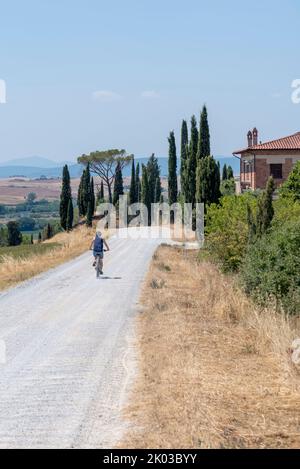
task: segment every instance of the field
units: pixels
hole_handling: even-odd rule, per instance
[[[38,200],[44,199],[51,200],[59,199],[61,188],[61,179],[45,180],[34,180],[19,178],[11,178],[9,179],[0,179],[0,204],[9,205],[15,205],[23,202],[28,194],[28,193],[32,192],[36,193]],[[73,196],[76,196],[79,184],[79,179],[72,179],[71,182]]]
[[[7,205],[13,205],[23,203],[26,197],[31,191],[37,194],[37,200],[46,199],[50,201],[59,199],[61,190],[61,179],[40,180],[20,178],[11,178],[7,179],[0,179],[0,204]],[[78,179],[71,179],[72,194],[75,199],[77,196],[78,188],[80,180]],[[129,190],[130,178],[126,177],[124,179],[124,188]],[[162,178],[162,186],[165,191],[167,187],[167,182],[166,178]],[[99,178],[95,177],[95,192],[97,189],[97,184],[99,184]]]
[[[141,313],[138,318],[137,337],[139,348],[139,377],[124,416],[131,422],[127,436],[121,444],[121,448],[224,448],[300,448],[300,399],[299,395],[300,383],[299,370],[292,364],[290,348],[293,340],[299,336],[299,324],[296,319],[287,319],[270,308],[262,310],[256,307],[236,286],[233,279],[222,275],[212,263],[199,261],[198,253],[162,246],[155,254],[144,288],[141,300]]]

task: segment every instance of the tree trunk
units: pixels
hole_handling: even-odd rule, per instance
[[[112,194],[111,183],[108,183],[108,191],[109,199],[109,203],[112,203]]]

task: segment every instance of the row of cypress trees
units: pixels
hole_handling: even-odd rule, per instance
[[[131,179],[129,195],[129,202],[132,204],[138,202],[143,202],[147,207],[150,213],[151,209],[151,203],[160,202],[162,195],[162,191],[160,175],[160,169],[157,159],[153,153],[148,161],[147,165],[142,165],[142,178],[140,178],[140,166],[138,162],[135,168],[135,161],[133,157],[132,164]],[[96,204],[93,177],[91,177],[89,163],[82,173],[78,190],[77,202],[78,204],[79,216],[86,217],[86,222],[87,226],[91,226]],[[67,231],[72,230],[74,214],[69,172],[67,164],[63,167],[62,187],[60,205],[60,219],[62,228]],[[113,195],[113,201],[114,205],[118,206],[119,197],[124,194],[124,186],[121,166],[118,162],[115,177]],[[97,203],[105,202],[104,187],[103,180],[101,180],[100,189],[97,196]]]
[[[82,173],[78,190],[77,203],[78,204],[79,216],[86,217],[86,222],[87,226],[92,226],[92,221],[95,210],[96,203],[95,199],[94,182],[93,177],[91,177],[89,163]],[[65,165],[63,169],[62,182],[62,187],[60,199],[60,222],[61,226],[64,230],[69,231],[73,229],[74,213],[72,195],[68,165]],[[102,191],[102,197],[104,200],[104,194],[103,181],[101,185]]]
[[[142,164],[142,173],[140,177],[140,164],[135,165],[134,157],[132,160],[131,177],[129,192],[129,203],[132,204],[140,202],[146,205],[149,215],[149,223],[151,220],[151,204],[162,201],[162,190],[160,173],[160,169],[157,158],[152,154],[146,165]],[[113,202],[116,207],[118,207],[119,197],[124,194],[124,186],[121,166],[118,163],[116,170],[113,193]],[[100,189],[97,198],[97,202],[105,202],[103,181],[101,181]],[[87,177],[83,175],[82,187],[84,187],[84,177]]]
[[[160,173],[160,168],[157,159],[153,153],[148,161],[146,165],[142,164],[142,177],[140,180],[140,167],[138,162],[135,169],[135,160],[133,159],[132,163],[131,176],[131,181],[129,193],[129,200],[130,204],[141,202],[145,204],[149,209],[152,203],[160,202],[162,193]]]
[[[192,116],[191,120],[190,137],[189,136],[187,122],[183,119],[181,130],[181,152],[180,156],[181,164],[180,172],[181,188],[181,200],[194,206],[196,202],[208,204],[219,201],[220,195],[220,166],[211,155],[210,138],[207,109],[205,105],[201,112],[199,129],[198,127],[196,117]],[[169,179],[168,177],[169,203],[171,204],[177,201],[179,196],[177,176],[177,158],[175,136],[173,130],[169,137]]]

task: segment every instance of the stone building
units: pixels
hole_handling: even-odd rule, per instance
[[[247,136],[248,142],[248,147],[234,152],[233,155],[240,159],[240,183],[242,191],[249,189],[255,190],[265,188],[268,178],[273,175],[277,188],[286,180],[294,165],[300,158],[300,132],[290,136],[264,143],[258,141],[258,132],[255,127],[253,131],[249,131]]]

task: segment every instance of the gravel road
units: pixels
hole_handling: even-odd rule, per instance
[[[6,343],[6,364],[0,364],[0,448],[108,448],[114,446],[127,426],[121,415],[135,372],[134,329],[134,318],[138,311],[138,302],[140,287],[155,249],[161,243],[161,239],[120,239],[115,236],[109,242],[111,250],[105,257],[104,277],[97,280],[91,264],[92,260],[89,252],[57,268],[51,270],[0,295],[0,339]]]

